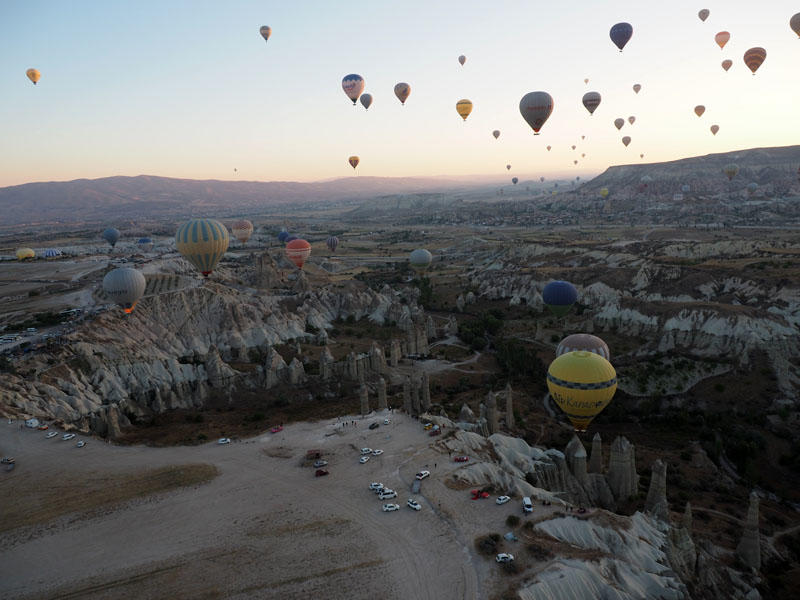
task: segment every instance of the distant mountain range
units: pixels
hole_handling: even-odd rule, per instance
[[[443,201],[427,195],[445,192],[469,192],[474,199],[476,192],[496,190],[497,184],[480,177],[449,178],[445,177],[394,178],[390,177],[353,177],[321,182],[276,182],[192,180],[141,175],[134,177],[119,176],[92,180],[83,179],[66,182],[43,182],[0,188],[0,225],[45,225],[131,222],[140,219],[186,218],[192,216],[212,216],[228,218],[243,214],[269,213],[286,204],[339,203],[357,206],[367,200],[382,198],[390,204],[438,203]],[[737,185],[742,188],[752,181],[762,186],[773,186],[776,191],[797,188],[797,170],[800,163],[800,146],[750,149],[683,159],[672,162],[614,166],[581,186],[583,191],[596,192],[606,186],[618,193],[634,192],[644,175],[652,177],[651,193],[666,193],[685,183],[704,193],[724,192]],[[729,163],[736,163],[741,171],[730,185],[721,170]],[[398,200],[398,195],[417,195],[416,198]]]

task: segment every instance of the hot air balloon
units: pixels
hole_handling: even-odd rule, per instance
[[[268,41],[268,40],[271,35],[271,28],[265,25],[260,27],[259,31],[265,42]]]
[[[571,148],[573,151],[576,149],[576,145],[572,145]]]
[[[373,101],[373,99],[372,95],[368,93],[365,93],[360,96],[360,101],[362,105],[366,109],[368,109],[371,105]]]
[[[19,260],[31,259],[35,257],[35,253],[33,249],[25,247],[16,249],[16,258]]]
[[[719,130],[720,129],[718,125],[715,124],[710,127],[710,131],[711,131],[713,135],[716,135]]]
[[[494,130],[492,133],[495,139],[498,139],[500,135],[500,130]]]
[[[351,165],[354,170],[358,165],[360,161],[360,160],[358,156],[350,156],[348,159],[349,164]]]
[[[46,258],[54,258],[62,255],[62,251],[58,249],[53,248],[49,248],[44,250],[43,256]]]
[[[636,117],[634,116],[629,116],[628,119],[629,124],[633,125],[636,119]]]
[[[213,219],[192,219],[179,227],[176,233],[176,247],[179,253],[202,273],[206,277],[212,272],[227,249],[229,244],[229,236],[227,228],[218,221]]]
[[[630,143],[631,141],[631,137],[629,136],[624,136],[622,139],[622,143],[627,147]]]
[[[708,17],[710,15],[710,11],[707,9],[703,9],[699,11],[698,15],[701,21],[705,22],[705,21]]]
[[[597,92],[588,92],[582,97],[582,102],[584,106],[588,111],[590,115],[593,114],[601,102],[601,95]]]
[[[460,99],[456,104],[456,108],[457,112],[462,118],[465,121],[472,111],[473,105],[471,101],[467,99]]]
[[[432,262],[432,255],[427,249],[416,249],[410,253],[409,261],[411,268],[419,274],[424,273],[429,267]]]
[[[730,181],[735,177],[739,170],[738,165],[732,163],[727,165],[723,169],[723,171]]]
[[[800,38],[800,13],[795,13],[790,19],[790,27]]]
[[[518,179],[515,175],[515,177],[512,177],[512,184],[515,185],[518,183]]]
[[[566,315],[577,300],[577,291],[571,283],[565,281],[557,280],[549,282],[544,288],[542,294],[543,302],[553,314],[560,318]]]
[[[637,94],[638,94],[642,87],[641,84],[634,84],[632,90]]]
[[[625,120],[622,118],[618,118],[614,120],[614,124],[617,129],[619,130],[624,126]]]
[[[585,153],[582,153],[581,156],[581,158],[585,158]]]
[[[36,85],[40,79],[40,73],[37,69],[31,68],[26,70],[26,75],[31,82]]]
[[[733,61],[729,59],[726,59],[722,61],[721,65],[723,69],[727,72],[729,70],[733,63]]]
[[[603,187],[605,188],[601,188],[600,192],[599,192],[601,197],[604,198],[606,198],[609,194],[610,193],[607,187]]]
[[[545,181],[545,177],[543,176],[540,177],[540,182],[544,182]],[[800,173],[800,168],[798,169],[799,173]]]
[[[239,220],[232,224],[231,231],[234,236],[239,242],[243,244],[249,240],[253,232],[253,224],[248,220]]]
[[[597,354],[585,351],[576,351],[563,354],[555,359],[548,369],[547,384],[551,397],[571,422],[576,431],[585,431],[591,422],[610,402],[613,397],[617,387],[616,371],[609,361]]]
[[[458,61],[462,67],[465,63],[466,61],[466,57],[465,55],[461,55],[458,57]]]
[[[311,254],[311,246],[305,239],[295,239],[287,243],[285,250],[287,258],[299,269],[303,268],[305,262]]]
[[[715,35],[715,41],[722,50],[728,42],[730,38],[730,33],[726,31],[721,31]]]
[[[700,117],[704,114],[705,110],[705,106],[701,105],[697,105],[694,109],[695,114],[699,117]]]
[[[507,170],[510,170],[511,169],[511,165],[509,164],[506,165]]]
[[[585,78],[584,81],[585,84],[588,84],[589,80],[588,78]]]
[[[108,228],[102,232],[102,236],[111,246],[113,249],[120,236],[120,232],[115,228]]]
[[[281,242],[285,242],[289,235],[288,231],[284,230],[283,230],[277,235],[277,239]]]
[[[548,119],[552,112],[554,107],[553,99],[547,92],[539,91],[535,91],[527,94],[520,101],[519,108],[520,112],[525,120],[533,130],[535,135],[538,135],[541,128]]]
[[[147,237],[142,237],[137,240],[137,246],[143,251],[149,251],[153,249],[154,243],[152,239]]]
[[[745,63],[754,75],[766,58],[767,53],[765,49],[760,47],[753,47],[746,51],[743,58]]]
[[[335,252],[337,247],[338,247],[339,241],[338,237],[334,236],[331,236],[326,240],[326,244],[328,248],[331,252]]]
[[[550,151],[551,150],[551,146],[549,145],[547,146],[546,147],[547,151]]]
[[[403,82],[399,82],[394,87],[394,92],[399,101],[400,99],[402,106],[408,98],[410,94],[411,90],[410,84]]]
[[[131,268],[125,267],[114,269],[106,274],[102,283],[103,290],[107,297],[123,308],[126,314],[130,314],[138,301],[144,294],[146,286],[146,281],[144,276],[141,271]]]
[[[600,338],[590,334],[580,333],[570,335],[563,339],[557,346],[556,353],[557,357],[568,352],[583,351],[594,353],[610,361],[610,352],[607,344]]]
[[[642,152],[640,155],[640,159],[643,159],[644,155]]]
[[[747,189],[750,194],[752,195],[758,188],[758,184],[754,182],[752,182],[747,185]]]
[[[584,140],[585,139],[585,135],[581,135],[581,140]]]
[[[633,27],[628,23],[623,22],[613,25],[609,34],[612,41],[619,49],[621,52],[632,36],[633,32]]]
[[[573,162],[575,166],[576,165],[578,164],[578,160],[574,160]]]
[[[342,87],[344,92],[352,101],[354,106],[365,87],[365,81],[359,74],[349,74],[344,77],[342,81]]]

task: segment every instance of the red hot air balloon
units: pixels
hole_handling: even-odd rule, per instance
[[[303,268],[305,262],[311,254],[311,246],[305,239],[296,239],[287,243],[285,250],[287,258],[299,269]]]

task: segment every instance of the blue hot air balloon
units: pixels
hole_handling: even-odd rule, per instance
[[[113,249],[120,236],[120,232],[115,228],[107,228],[102,234],[103,239],[104,239],[110,244]]]
[[[613,43],[618,47],[621,52],[632,36],[633,32],[633,27],[628,23],[622,22],[614,25],[610,31],[610,37]]]
[[[278,234],[277,239],[281,242],[285,242],[289,235],[288,231],[284,230],[283,230]]]
[[[558,317],[566,315],[577,300],[577,289],[570,283],[565,281],[557,280],[547,284],[543,290],[542,295],[544,304]]]

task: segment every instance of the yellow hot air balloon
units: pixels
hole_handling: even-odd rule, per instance
[[[609,361],[597,354],[587,351],[573,351],[558,356],[550,365],[547,376],[547,387],[552,398],[569,419],[576,431],[585,431],[591,422],[610,402],[617,388],[616,371]]]
[[[26,70],[26,75],[31,82],[32,82],[35,86],[40,79],[40,73],[37,69],[31,68]]]
[[[193,219],[178,228],[176,235],[176,247],[179,253],[198,269],[206,277],[212,272],[227,249],[229,244],[229,236],[227,228],[218,221],[213,219]]]
[[[231,231],[236,239],[241,243],[244,243],[248,241],[252,235],[254,228],[252,222],[248,220],[241,220],[233,223],[231,227]]]
[[[754,75],[766,58],[767,53],[765,49],[761,47],[754,47],[746,51],[743,58],[745,63]]]
[[[609,191],[608,188],[604,187],[605,188],[601,188],[600,192],[600,196],[603,198],[605,198],[609,195]]]
[[[360,161],[360,160],[358,156],[350,156],[348,159],[349,164],[351,165],[354,170],[358,165]]]
[[[409,96],[411,91],[410,84],[404,82],[400,82],[395,85],[394,90],[396,97],[400,100],[403,105]]]
[[[33,249],[25,247],[16,249],[16,257],[18,260],[22,260],[35,258],[35,253]]]
[[[705,107],[702,105],[697,105],[694,109],[695,114],[699,117],[703,115],[705,111]]]
[[[467,99],[460,99],[456,104],[456,108],[457,112],[462,118],[465,121],[472,111],[473,107],[473,103]]]

